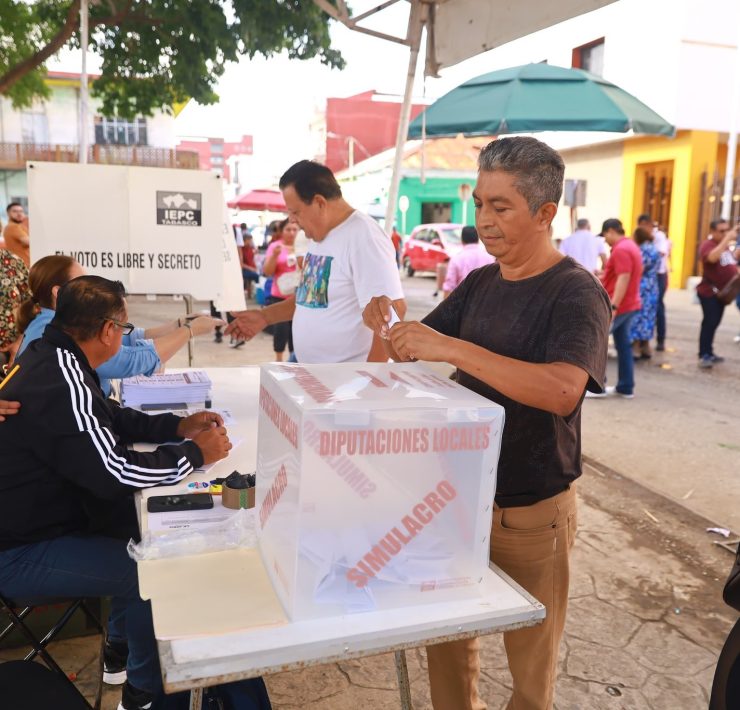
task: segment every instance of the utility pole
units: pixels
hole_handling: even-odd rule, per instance
[[[80,91],[79,124],[79,162],[85,165],[88,161],[88,126],[89,98],[87,64],[87,57],[89,38],[88,18],[89,14],[89,0],[80,0],[80,41],[82,57],[81,62]]]
[[[428,17],[428,4],[423,0],[411,0],[411,7],[407,35],[407,41],[410,47],[409,63],[403,102],[398,127],[393,168],[388,196],[385,219],[385,231],[390,234],[393,226],[400,183],[405,143],[407,138],[410,119],[412,93],[423,30]]]
[[[734,182],[736,163],[738,136],[740,129],[740,11],[738,11],[738,23],[735,56],[735,68],[733,76],[733,90],[731,112],[731,122],[729,128],[728,146],[723,197],[721,209],[721,216],[728,221],[731,217],[734,192]]]

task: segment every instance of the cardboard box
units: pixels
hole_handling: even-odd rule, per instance
[[[294,619],[389,608],[474,596],[488,563],[490,530],[499,450],[504,421],[503,408],[418,364],[351,363],[309,366],[277,363],[261,366],[256,508],[261,553],[287,614]]]

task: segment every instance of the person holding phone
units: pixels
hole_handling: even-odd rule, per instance
[[[0,384],[0,415],[9,415],[0,427],[0,590],[8,598],[111,597],[113,610],[125,620],[125,638],[108,640],[126,649],[126,679],[121,705],[122,710],[144,710],[163,694],[150,605],[139,596],[136,563],[127,555],[127,541],[139,535],[132,494],[146,487],[178,483],[196,468],[225,458],[232,447],[221,417],[213,412],[200,412],[183,419],[172,414],[150,415],[117,405],[104,397],[95,369],[118,351],[124,334],[131,331],[122,283],[95,276],[80,276],[65,283],[56,293],[56,313],[40,338],[31,343]],[[126,446],[136,440],[162,444],[153,452],[136,452]]]
[[[699,368],[704,369],[711,369],[714,365],[722,363],[725,359],[714,353],[713,345],[715,333],[721,322],[727,304],[719,299],[718,295],[738,274],[737,249],[734,255],[730,246],[737,238],[738,228],[731,229],[727,220],[720,219],[710,222],[710,234],[700,247],[699,256],[703,269],[702,279],[696,289],[702,309],[703,317],[700,329],[699,344]]]

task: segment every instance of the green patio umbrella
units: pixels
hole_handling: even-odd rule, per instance
[[[466,82],[437,100],[412,122],[409,129],[409,138],[422,136],[422,118],[425,114],[427,136],[453,136],[461,133],[468,136],[549,131],[609,131],[671,136],[675,135],[675,128],[647,106],[620,88],[600,77],[579,69],[570,69],[544,64],[530,64],[488,73]]]

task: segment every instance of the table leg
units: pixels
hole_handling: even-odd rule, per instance
[[[413,710],[410,691],[410,686],[405,651],[395,651],[395,662],[400,694],[401,710]]]
[[[203,688],[195,688],[190,690],[190,701],[189,710],[202,710],[203,694]]]
[[[188,367],[193,367],[193,357],[194,355],[193,342],[192,338],[188,340]],[[192,296],[188,295],[184,295],[183,299],[185,303],[186,311],[186,315],[192,312],[193,304],[193,300]]]

